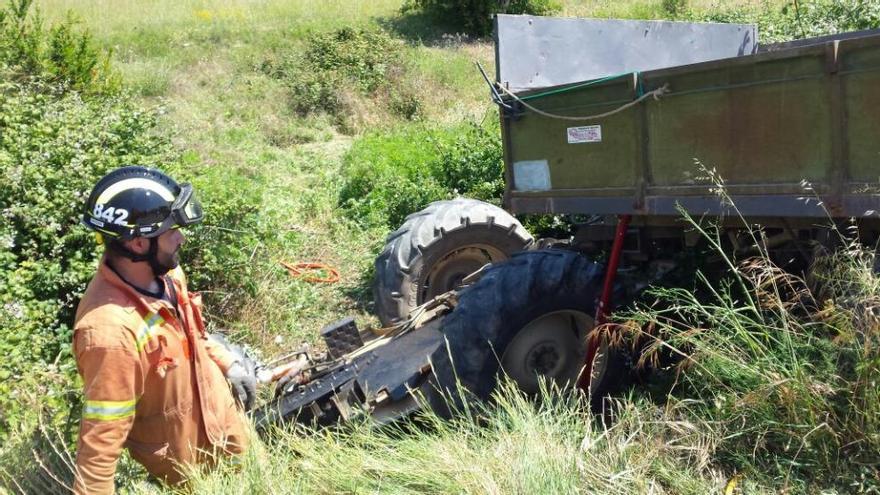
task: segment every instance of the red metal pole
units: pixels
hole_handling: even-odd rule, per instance
[[[618,222],[605,275],[602,293],[601,293],[594,321],[595,325],[594,329],[607,322],[615,278],[619,267],[620,258],[624,243],[626,233],[631,220],[631,215],[621,215]],[[580,389],[587,391],[589,387],[592,364],[599,346],[598,332],[590,331],[584,364],[577,385]]]

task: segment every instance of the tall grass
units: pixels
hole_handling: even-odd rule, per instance
[[[668,392],[667,401],[683,405],[687,415],[711,425],[717,435],[716,462],[763,477],[780,488],[843,486],[862,482],[860,476],[872,473],[880,461],[877,428],[880,415],[877,386],[880,375],[880,324],[878,300],[880,280],[874,271],[874,252],[851,240],[843,250],[817,254],[806,280],[777,268],[771,262],[760,231],[750,232],[760,255],[736,262],[721,246],[720,230],[694,224],[713,243],[724,262],[733,268],[724,284],[699,275],[695,288],[653,288],[648,293],[656,302],[623,316],[635,342],[647,342],[640,362],[658,367],[674,362],[675,384]],[[874,477],[868,484],[876,490],[880,481]]]
[[[270,445],[258,444],[239,465],[229,465],[209,473],[195,473],[191,487],[195,493],[237,494],[252,493],[485,493],[489,494],[596,493],[707,493],[723,483],[723,476],[705,463],[711,443],[707,433],[690,424],[670,419],[668,413],[644,403],[620,402],[613,422],[595,418],[590,411],[588,402],[579,396],[545,388],[539,401],[528,398],[507,381],[497,392],[494,404],[477,415],[446,422],[427,412],[415,421],[379,428],[366,423],[347,426],[339,430],[278,432]]]

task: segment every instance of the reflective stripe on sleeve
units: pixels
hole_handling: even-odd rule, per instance
[[[144,323],[139,330],[136,339],[136,345],[138,352],[142,351],[144,346],[155,334],[153,328],[164,323],[164,319],[157,313],[149,313],[144,319]]]
[[[86,400],[83,415],[83,419],[100,420],[108,421],[125,418],[135,414],[136,400],[122,401],[96,401]]]

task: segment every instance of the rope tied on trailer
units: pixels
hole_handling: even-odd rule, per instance
[[[538,114],[549,118],[572,121],[597,120],[616,114],[640,103],[648,98],[653,98],[656,102],[669,91],[668,84],[664,84],[663,86],[644,93],[636,99],[621,106],[613,110],[600,114],[585,116],[569,116],[550,113],[537,108],[527,103],[499,83],[498,88],[528,109]]]

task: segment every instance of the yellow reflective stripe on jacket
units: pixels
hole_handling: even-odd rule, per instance
[[[138,351],[142,351],[144,346],[154,335],[153,327],[163,324],[164,320],[158,313],[150,313],[144,317],[144,323],[139,330],[136,339],[136,346]]]
[[[83,419],[102,420],[112,420],[125,418],[134,415],[135,412],[136,400],[122,401],[98,401],[86,400],[83,415]]]

